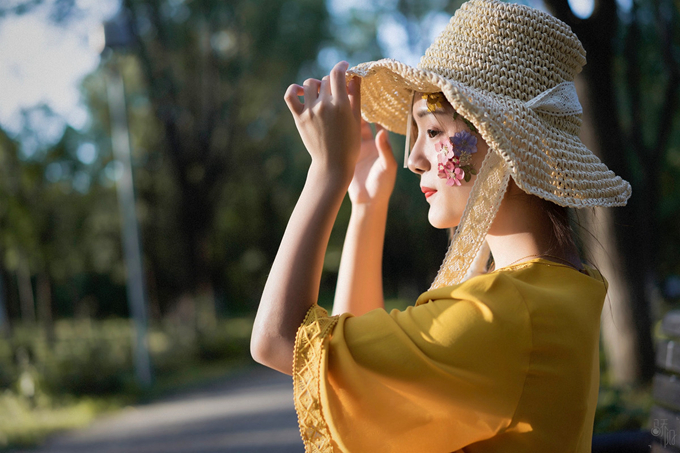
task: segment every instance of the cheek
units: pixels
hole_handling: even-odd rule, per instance
[[[441,229],[454,227],[459,224],[476,178],[474,177],[468,182],[463,182],[461,186],[448,186],[445,179],[438,178],[438,189],[439,193],[430,208],[428,215],[429,222],[436,228]],[[477,152],[472,155],[472,165],[475,170],[479,171],[488,151],[488,145],[478,137]],[[434,158],[433,168],[436,172],[436,153],[429,158]]]
[[[444,183],[440,185],[439,193],[430,208],[428,215],[428,220],[434,227],[440,229],[456,227],[460,222],[463,213],[472,187],[472,182],[460,186],[452,187],[448,186]]]

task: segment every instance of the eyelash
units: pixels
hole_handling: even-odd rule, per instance
[[[428,129],[426,132],[429,138],[434,138],[441,133],[439,132],[441,131],[430,129]]]

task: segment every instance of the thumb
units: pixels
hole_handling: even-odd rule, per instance
[[[355,76],[350,79],[348,86],[348,94],[353,113],[356,119],[361,119],[361,78],[356,76]]]
[[[376,124],[377,132],[375,138],[375,144],[381,159],[386,162],[396,162],[393,154],[391,144],[390,144],[388,131],[381,126]]]

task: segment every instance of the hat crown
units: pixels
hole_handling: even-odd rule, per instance
[[[472,87],[526,102],[548,89],[566,81],[573,81],[586,62],[583,46],[568,25],[548,14],[522,5],[504,3],[496,0],[469,0],[457,11],[444,30],[421,58],[418,67]]]

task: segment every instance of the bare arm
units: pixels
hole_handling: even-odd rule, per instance
[[[359,79],[352,79],[348,88],[345,84],[346,63],[342,62],[335,66],[330,76],[321,81],[310,79],[303,86],[291,85],[284,96],[292,113],[304,144],[312,157],[312,161],[304,188],[292,214],[266,283],[256,317],[251,338],[251,353],[254,359],[262,364],[287,374],[291,374],[295,336],[308,310],[317,300],[324,256],[331,230],[344,195],[350,183],[360,148],[360,122]],[[299,101],[298,95],[304,95],[304,104]]]
[[[333,315],[348,312],[358,316],[374,309],[384,307],[382,276],[382,256],[389,199],[394,187],[397,166],[389,143],[387,131],[378,126],[375,139],[368,124],[362,121],[362,138],[361,151],[349,190],[349,195],[352,202],[352,212],[344,244],[333,309]]]

